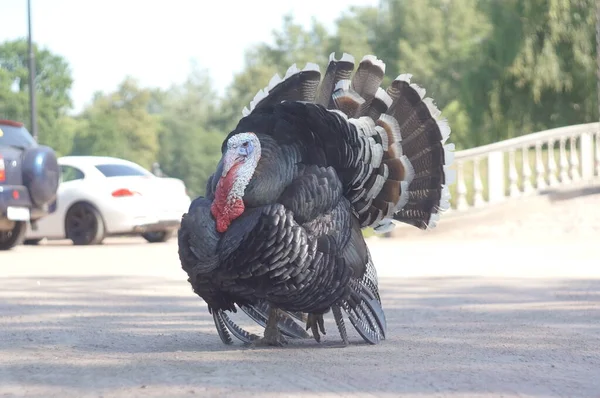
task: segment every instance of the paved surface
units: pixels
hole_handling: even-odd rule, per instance
[[[371,397],[375,396],[404,397],[600,397],[600,249],[597,245],[600,234],[599,194],[555,203],[539,199],[466,218],[449,219],[436,231],[424,235],[417,230],[393,240],[371,240],[370,244],[379,269],[390,337],[378,346],[365,346],[355,334],[352,347],[335,348],[338,336],[330,321],[328,341],[320,346],[311,342],[295,343],[283,349],[251,349],[238,345],[227,347],[220,342],[203,303],[193,295],[178,264],[175,242],[153,245],[137,239],[109,239],[101,247],[74,247],[62,241],[0,253],[0,397],[24,396],[35,397],[269,397]]]

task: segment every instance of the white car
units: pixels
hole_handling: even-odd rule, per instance
[[[71,239],[75,245],[99,244],[106,236],[127,235],[141,235],[150,243],[167,241],[179,228],[182,215],[187,211],[191,202],[183,182],[179,179],[158,177],[136,163],[112,157],[88,156],[67,156],[57,159],[61,172],[61,178],[58,190],[56,211],[38,221],[36,226],[29,225],[25,238],[27,244],[35,244],[44,238],[51,239]]]

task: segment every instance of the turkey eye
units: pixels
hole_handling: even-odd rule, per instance
[[[242,145],[242,147],[248,147],[248,142],[244,142]]]

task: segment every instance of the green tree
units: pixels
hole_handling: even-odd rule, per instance
[[[34,51],[36,62],[36,70],[35,87],[37,103],[39,138],[42,144],[51,145],[61,156],[71,152],[74,129],[74,121],[66,115],[71,106],[70,90],[73,82],[69,65],[64,58],[45,49],[40,49],[34,42]],[[26,39],[19,39],[5,42],[0,45],[0,117],[21,121],[28,125],[30,120],[28,74],[28,48]]]
[[[95,94],[92,104],[85,109],[80,118],[81,128],[75,137],[75,145],[72,153],[79,155],[98,155],[113,156],[127,159],[138,163],[145,167],[149,167],[157,159],[158,147],[158,134],[160,123],[158,116],[150,114],[148,110],[154,98],[152,90],[141,88],[135,79],[128,77],[120,84],[116,92],[108,94],[100,93]]]
[[[344,52],[355,55],[357,64],[364,55],[375,54],[386,63],[386,78],[382,86],[388,86],[394,78],[402,73],[410,73],[414,75],[413,81],[425,87],[449,119],[458,142],[465,148],[471,139],[469,134],[470,114],[460,100],[463,92],[470,89],[465,79],[469,71],[478,66],[472,59],[477,59],[480,43],[488,35],[491,28],[484,14],[477,7],[478,0],[445,1],[441,0],[425,0],[418,2],[403,0],[383,0],[380,8],[370,7],[354,7],[343,13],[336,23],[334,32],[330,33],[315,20],[310,29],[304,29],[293,21],[292,16],[285,16],[281,30],[273,31],[273,44],[261,44],[248,50],[246,54],[246,68],[236,75],[223,104],[223,127],[232,128],[241,116],[241,109],[248,104],[258,90],[263,88],[277,71],[282,74],[289,65],[297,63],[300,68],[307,62],[317,62],[325,70],[329,54],[334,51],[338,57]]]
[[[386,62],[386,85],[399,74],[408,73],[413,75],[412,81],[425,88],[428,96],[432,97],[449,121],[453,131],[453,141],[460,147],[468,147],[473,139],[470,128],[470,115],[462,102],[462,97],[468,96],[472,88],[467,77],[472,69],[476,71],[481,61],[479,45],[488,37],[491,30],[491,26],[486,16],[478,7],[479,0],[425,0],[417,2],[405,0],[384,0],[376,18],[379,23],[367,22],[371,28],[371,48],[375,54]],[[369,10],[363,10],[362,20],[372,21],[374,17],[367,17]]]
[[[593,0],[508,0],[500,2],[480,0],[480,7],[492,23],[492,31],[481,47],[481,66],[469,76],[471,96],[467,92],[461,97],[471,117],[473,132],[484,131],[491,133],[484,141],[473,141],[473,145],[477,145],[555,127],[594,121],[598,119],[595,89],[595,4]]]
[[[328,42],[328,48],[324,49],[324,53],[336,52],[339,56],[344,52],[352,54],[357,58],[358,63],[363,55],[372,54],[382,57],[375,49],[378,43],[378,35],[380,32],[380,15],[377,8],[371,7],[352,7],[347,11],[342,13],[341,17],[336,22],[336,32],[331,37]]]
[[[174,86],[163,94],[161,118],[161,127],[159,136],[160,148],[158,158],[162,169],[167,175],[184,180],[190,193],[195,196],[204,193],[207,179],[213,173],[221,154],[221,145],[225,136],[225,131],[219,131],[215,124],[214,120],[218,112],[216,108],[216,96],[206,72],[194,66],[190,75],[183,84]]]
[[[273,45],[264,43],[248,49],[245,54],[245,66],[243,71],[234,76],[232,84],[228,89],[220,109],[221,116],[217,122],[219,127],[223,132],[232,130],[242,116],[242,109],[250,104],[257,92],[267,86],[271,78],[277,73],[283,77],[288,67],[295,63],[298,68],[303,68],[307,62],[318,63],[321,67],[326,66],[328,55],[327,50],[330,37],[323,25],[313,20],[311,28],[307,31],[300,25],[295,23],[291,15],[286,15],[283,20],[282,29],[273,31]]]

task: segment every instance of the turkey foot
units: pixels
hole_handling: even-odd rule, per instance
[[[251,345],[258,346],[282,346],[288,343],[284,337],[279,330],[278,325],[279,312],[278,312],[277,308],[271,307],[269,311],[269,315],[266,327],[264,333],[264,337],[256,340]]]
[[[311,329],[314,338],[317,342],[321,342],[321,337],[318,330],[324,335],[326,335],[324,325],[324,321],[323,314],[309,314],[306,323],[306,330]]]

